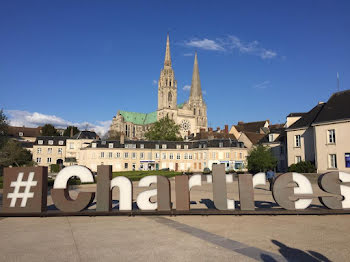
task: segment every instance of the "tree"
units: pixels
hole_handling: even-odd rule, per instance
[[[107,140],[120,140],[121,132],[114,130],[109,130],[107,136]]]
[[[270,148],[267,147],[262,145],[259,145],[251,151],[250,154],[247,159],[248,163],[248,168],[249,172],[254,173],[261,172],[265,172],[270,169],[274,169],[277,165],[277,160],[273,155]]]
[[[165,117],[154,123],[152,127],[150,129],[145,135],[145,137],[149,140],[159,140],[174,141],[178,141],[182,140],[182,138],[180,134],[180,126],[175,123],[174,120],[170,119],[167,117]]]
[[[76,127],[74,126],[68,126],[64,131],[63,136],[65,136],[70,137],[71,135],[71,131],[73,128],[73,136],[81,131]]]
[[[42,135],[45,136],[59,136],[59,134],[55,127],[51,124],[45,124],[42,128]]]
[[[8,120],[6,115],[4,114],[2,108],[0,111],[0,149],[5,145],[7,140],[8,140]]]
[[[308,161],[301,161],[301,162],[294,164],[290,165],[288,169],[289,172],[306,173],[315,173],[316,171],[315,165],[312,162]]]
[[[0,152],[0,167],[17,166],[29,165],[33,165],[31,152],[21,147],[21,146],[18,141],[12,140],[8,140],[6,144],[3,147]]]

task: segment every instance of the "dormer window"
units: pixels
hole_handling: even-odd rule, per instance
[[[19,132],[18,135],[21,137],[23,137],[23,132]]]
[[[53,140],[49,140],[48,143],[49,145],[53,145]]]
[[[273,142],[274,141],[273,136],[273,134],[269,134],[269,142]]]
[[[64,143],[63,139],[62,141],[61,139],[58,143],[59,145],[63,145]]]
[[[42,145],[43,144],[43,140],[38,140],[38,144]]]
[[[96,148],[97,144],[98,143],[92,143],[92,148]]]

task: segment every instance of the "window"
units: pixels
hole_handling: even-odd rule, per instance
[[[131,148],[136,148],[136,144],[131,144]]]
[[[109,148],[113,148],[113,143],[109,143]]]
[[[144,149],[142,148],[144,148],[144,144],[140,144],[140,148]]]
[[[328,130],[328,143],[331,144],[335,144],[336,141],[335,136],[335,131],[333,128],[332,130]]]
[[[203,158],[205,161],[207,157],[207,153],[205,151],[203,154]]]
[[[296,164],[301,162],[302,161],[301,156],[296,156],[295,158],[295,162]]]
[[[199,148],[202,148],[202,144],[199,144]]]
[[[140,159],[144,159],[144,153],[142,151],[140,154]]]
[[[181,144],[177,144],[176,147],[176,149],[181,149]]]
[[[112,158],[113,157],[113,153],[111,152],[108,153],[108,158]]]
[[[124,147],[125,148],[129,148],[129,144],[125,144]]]
[[[124,168],[127,169],[128,169],[128,163],[124,163]]]
[[[239,156],[239,158],[242,159],[243,155],[240,151]]]
[[[47,157],[47,163],[51,163],[52,161],[53,160],[49,157],[48,159]]]
[[[273,134],[269,134],[269,142],[273,142],[274,141],[273,136]]]
[[[219,146],[220,148],[223,147],[223,142],[219,142]]]
[[[21,137],[23,137],[23,132],[19,132],[18,135]]]
[[[159,159],[160,155],[159,153],[155,153],[155,158],[158,159]]]
[[[192,159],[192,155],[193,154],[189,153],[189,159],[193,160]]]
[[[52,154],[52,148],[48,148],[48,154]]]
[[[48,143],[49,145],[53,145],[53,140],[49,140]]]
[[[134,152],[132,152],[132,159],[136,159],[136,153]]]
[[[36,158],[36,162],[39,163],[41,163],[41,158]]]
[[[69,148],[72,149],[74,149],[74,143],[68,143],[70,144]]]
[[[167,145],[166,144],[162,144],[162,149],[167,149]]]
[[[37,154],[41,154],[42,150],[41,148],[37,148]]]
[[[172,159],[170,160],[174,159],[174,154],[172,153],[169,154],[169,159]]]
[[[337,163],[336,154],[330,154],[329,157],[329,168],[337,168]]]
[[[127,159],[128,157],[128,152],[125,152],[124,154],[124,158]]]
[[[346,168],[350,168],[350,153],[345,153],[345,166]]]
[[[212,159],[216,159],[216,153],[214,152],[212,152]]]
[[[134,162],[132,165],[132,169],[134,172],[136,168],[136,164]]]
[[[43,140],[38,140],[38,144],[42,145],[43,144]]]
[[[101,158],[104,158],[104,152],[101,152],[100,155]]]
[[[230,153],[228,152],[226,152],[226,158],[230,158]]]
[[[299,135],[295,135],[295,142],[294,140],[295,144],[295,147],[301,147],[301,136]]]
[[[177,153],[176,159],[179,160],[181,159],[181,154],[179,153]]]
[[[184,145],[184,149],[188,149],[188,145]]]
[[[106,145],[106,141],[101,141],[101,143],[102,145]]]
[[[116,158],[120,158],[120,152],[117,152],[116,154]]]
[[[166,153],[162,153],[162,159],[165,160],[166,158]]]
[[[64,143],[63,139],[62,141],[61,139],[58,143],[59,145],[63,145]]]
[[[58,148],[58,154],[62,154],[63,150],[62,152],[62,148]]]
[[[156,144],[155,147],[155,149],[159,149],[159,144]]]
[[[96,143],[92,143],[92,148],[96,148],[97,144]]]
[[[197,153],[194,153],[193,155],[193,159],[196,160],[197,158]]]
[[[188,159],[188,154],[186,152],[184,155],[184,159]]]

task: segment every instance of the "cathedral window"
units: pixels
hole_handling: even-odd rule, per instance
[[[170,87],[172,83],[170,79],[169,85]]]
[[[168,99],[169,107],[172,102],[172,95],[170,91],[168,94]]]

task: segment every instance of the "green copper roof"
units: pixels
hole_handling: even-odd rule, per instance
[[[182,109],[184,105],[184,104],[185,103],[181,103],[176,106],[180,109]]]
[[[119,111],[119,113],[123,116],[125,121],[127,122],[131,122],[138,125],[142,125],[149,124],[153,123],[157,121],[157,111],[153,112],[145,114],[146,113],[140,113],[124,111]]]

